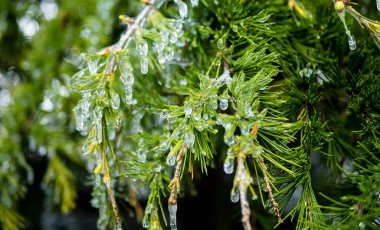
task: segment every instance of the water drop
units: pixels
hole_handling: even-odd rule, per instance
[[[185,105],[184,112],[185,113],[185,117],[189,117],[190,116],[192,112],[192,108],[188,105]]]
[[[177,204],[169,204],[168,207],[169,211],[170,221],[171,230],[176,230],[177,228],[176,218],[177,208]]]
[[[222,123],[221,123],[225,130],[229,130],[231,128],[232,124],[229,122],[224,122]]]
[[[228,99],[220,99],[219,102],[220,107],[222,110],[226,110],[228,107]]]
[[[185,133],[185,142],[188,148],[190,148],[195,142],[195,136],[194,134],[191,130]]]
[[[227,152],[227,156],[234,156],[234,152],[233,148],[228,148]]]
[[[183,18],[187,17],[188,11],[187,5],[182,1],[180,0],[176,0],[176,5],[177,3],[178,8],[181,18]]]
[[[120,105],[120,97],[117,92],[116,92],[112,90],[110,92],[111,101],[111,105],[116,111],[119,107]]]
[[[172,166],[175,164],[176,160],[176,154],[172,154],[168,155],[168,156],[166,160],[167,165]]]
[[[145,214],[144,218],[143,219],[143,223],[142,224],[143,228],[148,228],[149,226],[149,215]]]
[[[231,191],[231,195],[230,198],[231,198],[231,202],[236,203],[239,201],[239,193],[238,189],[235,188],[235,189]]]
[[[147,57],[142,57],[141,60],[140,64],[141,66],[141,73],[143,74],[147,74],[148,72],[148,63],[149,65]]]
[[[148,52],[148,44],[144,41],[138,45],[139,54],[142,56],[147,56]]]
[[[359,223],[359,228],[361,229],[365,229],[365,224],[362,222]]]
[[[170,38],[170,42],[172,43],[176,43],[178,40],[178,36],[176,32],[172,32],[174,33],[171,33]]]
[[[199,121],[201,118],[201,114],[200,110],[198,110],[193,113],[193,117],[194,121]]]
[[[250,127],[251,127],[249,122],[242,121],[240,125],[241,134],[244,134],[242,135],[247,136],[250,132]]]
[[[161,53],[158,53],[157,57],[158,55],[158,61],[160,64],[164,64],[166,61],[166,56],[162,53],[164,52],[159,52]]]
[[[153,208],[153,203],[152,205],[151,203],[147,205],[145,211],[145,215],[148,215],[152,212]]]
[[[174,56],[174,48],[170,47],[166,47],[168,48],[165,50],[165,58],[168,62],[169,61],[173,60]]]
[[[157,53],[161,53],[164,49],[165,47],[165,43],[163,42],[158,42],[154,43],[154,46],[157,52]]]
[[[232,135],[234,134],[230,135],[228,133],[227,131],[224,136],[224,141],[228,146],[232,146],[235,142],[234,135]]]
[[[127,85],[125,89],[126,99],[126,104],[131,105],[133,102],[133,93],[132,86],[128,85]]]
[[[232,174],[234,170],[234,158],[229,156],[227,156],[224,162],[223,167],[225,173],[228,174]]]
[[[192,7],[194,7],[198,6],[199,2],[199,0],[191,0]]]
[[[355,39],[352,35],[349,35],[349,37],[348,41],[350,50],[354,50],[358,47],[357,46]]]
[[[133,69],[130,63],[128,62],[124,63],[122,63],[119,67],[121,75],[120,74],[120,79],[124,85],[132,85],[134,81],[133,70]]]

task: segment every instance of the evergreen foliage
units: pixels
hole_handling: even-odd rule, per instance
[[[208,176],[209,171],[221,169],[233,180],[229,184],[231,202],[240,204],[240,218],[244,229],[265,229],[280,228],[292,222],[295,229],[378,229],[380,225],[380,70],[380,25],[375,3],[325,0],[306,1],[298,0],[200,0],[100,1],[96,0],[72,1],[4,1],[0,2],[0,143],[0,227],[10,230],[28,228],[28,216],[23,217],[20,202],[28,201],[28,189],[33,184],[40,184],[46,194],[46,206],[66,213],[75,209],[81,183],[90,183],[92,187],[91,205],[99,210],[98,229],[125,229],[130,225],[124,215],[134,216],[146,229],[181,229],[181,220],[177,218],[177,206],[184,196],[191,196],[199,180]],[[41,177],[40,161],[47,163]]]

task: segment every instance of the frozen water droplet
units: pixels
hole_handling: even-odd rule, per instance
[[[199,121],[201,118],[201,113],[198,109],[198,111],[195,111],[193,114],[193,118],[195,121]]]
[[[224,141],[228,146],[232,146],[235,142],[234,137],[234,135],[229,135],[227,131],[224,136]]]
[[[88,118],[90,115],[90,110],[89,110],[91,102],[89,101],[91,100],[86,100],[88,99],[84,100],[81,102],[82,114],[83,118]]]
[[[217,41],[217,45],[218,49],[222,50],[223,48],[224,50],[225,44],[225,40],[222,36],[222,38],[219,38]]]
[[[354,37],[352,35],[348,37],[350,38],[348,40],[350,50],[355,50],[357,47],[357,45]]]
[[[176,218],[177,208],[177,204],[169,204],[168,207],[169,211],[170,221],[171,230],[176,230],[177,228]]]
[[[229,130],[231,128],[232,124],[229,122],[223,122],[225,123],[221,123],[225,130]]]
[[[90,57],[88,58],[87,59],[88,68],[89,70],[91,75],[95,75],[97,72],[98,68],[97,66],[99,59],[98,57]]]
[[[143,223],[142,224],[143,228],[148,228],[149,226],[149,214],[145,214],[144,218],[143,219]]]
[[[42,103],[41,102],[40,108],[44,111],[49,112],[53,111],[54,107],[54,105],[52,101],[49,97],[45,97]]]
[[[133,102],[133,93],[132,86],[128,85],[127,85],[125,89],[126,99],[126,104],[131,105]]]
[[[365,224],[362,222],[359,223],[359,228],[361,229],[365,229]]]
[[[99,120],[101,119],[103,115],[103,111],[102,107],[96,107],[94,111],[94,118]]]
[[[228,174],[232,174],[234,170],[234,158],[229,156],[227,156],[224,162],[223,167],[225,173]]]
[[[165,43],[163,42],[158,42],[154,43],[154,46],[157,52],[157,53],[161,53],[164,49],[165,47]]]
[[[240,126],[241,132],[244,136],[247,136],[249,134],[250,130],[250,123],[248,122],[241,122]]]
[[[120,74],[120,79],[124,85],[133,85],[134,79],[133,73],[133,69],[130,63],[128,62],[126,62],[121,64],[120,63],[119,67],[121,75]]]
[[[176,43],[178,40],[178,36],[176,32],[172,32],[174,33],[171,33],[170,38],[170,42],[172,43]]]
[[[148,44],[144,41],[138,45],[139,54],[142,56],[147,56],[148,52]]]
[[[260,146],[256,146],[253,148],[252,155],[255,159],[256,158],[260,156],[263,150],[264,149]]]
[[[167,47],[167,49],[165,51],[165,58],[168,62],[169,61],[173,60],[174,56],[174,48],[172,47]]]
[[[220,101],[220,107],[222,110],[226,110],[228,107],[228,99],[220,99],[219,103]]]
[[[111,101],[111,105],[116,111],[119,107],[120,105],[120,97],[117,92],[116,92],[112,90],[110,92]]]
[[[168,156],[166,160],[166,162],[169,166],[173,166],[175,164],[176,160],[176,154],[172,154],[168,155]]]
[[[239,201],[239,193],[238,189],[235,188],[232,192],[231,190],[231,195],[230,199],[231,197],[231,202],[236,203]]]
[[[79,131],[83,130],[84,126],[84,123],[82,114],[81,109],[79,105],[78,105],[74,108],[74,112],[76,121],[76,127],[77,131]]]
[[[227,156],[234,156],[234,152],[233,148],[229,148],[227,151]]]
[[[187,17],[188,11],[187,5],[182,1],[180,0],[176,0],[176,5],[177,3],[178,8],[181,18],[183,18]]]
[[[199,2],[199,0],[191,0],[191,3],[193,7],[194,7],[198,6]]]
[[[141,73],[143,74],[147,74],[148,72],[148,64],[149,66],[148,59],[146,57],[142,57],[141,60],[141,64],[140,62],[141,68]]]
[[[185,105],[184,112],[185,113],[185,117],[189,117],[190,116],[192,112],[192,108],[188,105]]]
[[[188,148],[190,148],[195,142],[195,136],[193,132],[191,131],[189,131],[185,133],[185,142]]]

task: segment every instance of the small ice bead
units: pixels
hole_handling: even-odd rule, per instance
[[[148,44],[144,41],[138,45],[139,54],[142,56],[147,56],[148,52]]]
[[[168,156],[166,160],[167,165],[172,166],[175,164],[176,160],[176,154],[172,154],[168,155]]]
[[[143,74],[147,74],[148,72],[148,65],[149,65],[147,57],[142,57],[141,60],[140,64],[141,66],[141,73]]]
[[[195,142],[195,136],[193,132],[191,131],[187,132],[185,134],[185,142],[188,148],[190,148]]]
[[[149,226],[149,214],[145,214],[145,216],[144,216],[142,224],[143,228],[148,228]]]
[[[187,5],[182,1],[180,0],[176,0],[176,5],[177,3],[178,8],[181,18],[183,18],[187,17],[188,11]]]
[[[169,204],[168,207],[169,211],[170,221],[171,230],[176,230],[177,228],[176,218],[177,210],[177,204]]]
[[[194,7],[198,6],[199,2],[199,0],[191,0],[191,3],[193,7]]]
[[[166,60],[170,61],[173,60],[174,56],[174,48],[170,47],[168,47],[165,51],[165,56]]]
[[[159,53],[163,51],[165,47],[165,43],[163,42],[158,42],[154,43],[154,46],[158,54]]]
[[[234,170],[234,158],[232,158],[228,156],[227,156],[224,162],[223,167],[225,173],[228,174],[232,174]]]
[[[166,58],[164,54],[162,53],[164,52],[159,52],[161,53],[158,53],[157,57],[158,55],[158,61],[160,64],[164,64],[166,62]]]
[[[120,96],[114,91],[110,91],[111,103],[112,108],[113,108],[117,110],[119,108],[120,104]]]
[[[95,139],[97,143],[101,143],[102,141],[102,121],[99,119],[95,121]]]
[[[171,33],[170,38],[170,42],[172,43],[176,43],[178,40],[178,36],[176,32],[172,32],[174,33]]]
[[[184,113],[185,113],[185,117],[190,117],[190,116],[192,112],[192,108],[190,106],[186,105],[185,104]]]
[[[233,203],[237,203],[239,200],[239,191],[237,189],[233,189],[235,190],[231,191],[231,200]]]
[[[349,43],[349,47],[351,50],[355,50],[357,47],[355,39],[353,36],[349,36],[348,43]]]
[[[234,135],[230,135],[226,134],[228,135],[225,134],[224,137],[224,141],[228,146],[232,146],[235,142],[234,137]]]
[[[220,107],[222,110],[226,110],[228,107],[228,99],[220,99],[219,102]]]

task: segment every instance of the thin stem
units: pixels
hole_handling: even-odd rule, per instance
[[[177,163],[175,172],[174,176],[169,185],[170,189],[171,187],[171,193],[168,202],[170,204],[176,204],[177,202],[177,192],[180,185],[180,175],[183,157],[187,149],[186,144],[183,144],[179,153],[178,154],[177,159]]]
[[[264,179],[266,186],[266,190],[269,194],[269,196],[274,208],[274,211],[278,218],[278,222],[282,222],[281,215],[279,212],[278,205],[278,204],[275,200],[272,191],[269,180],[266,174],[267,168],[264,162],[264,158],[261,157],[260,160],[264,169],[263,171]]]

